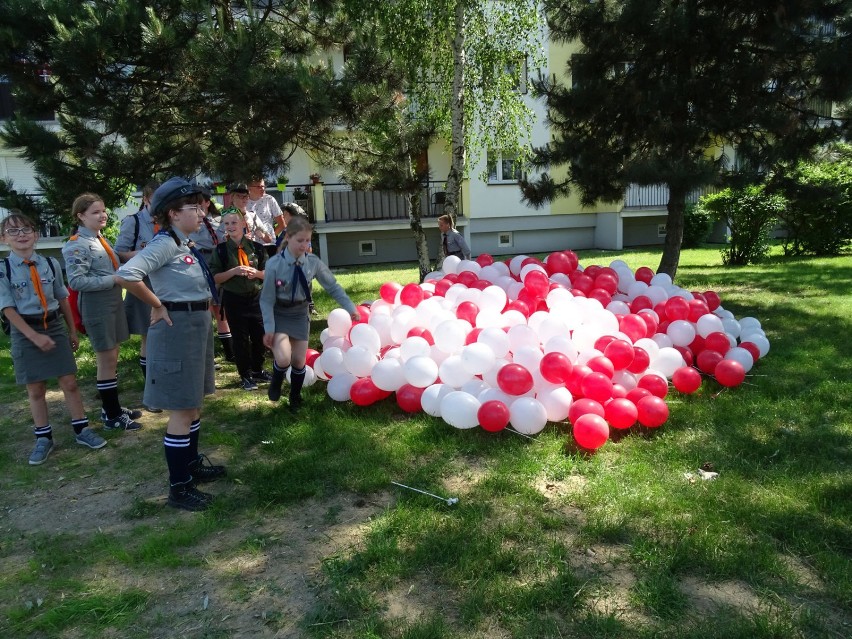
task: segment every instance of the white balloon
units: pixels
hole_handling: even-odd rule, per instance
[[[441,416],[445,422],[458,429],[469,429],[478,426],[478,411],[481,404],[476,398],[469,394],[459,391],[454,391],[449,393],[441,400],[440,407]]]
[[[756,345],[759,349],[760,357],[763,357],[769,352],[770,346],[769,340],[764,336],[758,336],[756,335],[748,340]]]
[[[433,384],[438,377],[439,368],[437,363],[429,357],[425,356],[415,356],[403,363],[403,372],[406,382],[411,385],[420,388],[425,388]]]
[[[368,324],[375,329],[379,336],[381,345],[386,346],[392,344],[391,331],[393,320],[389,314],[385,313],[381,313],[371,312]]]
[[[313,368],[315,376],[319,379],[327,382],[330,378],[328,374],[326,374],[321,365],[320,358],[317,358],[314,362]]]
[[[461,261],[458,257],[450,255],[445,258],[442,263],[441,267],[445,274],[457,274],[459,265]]]
[[[433,384],[426,388],[421,396],[421,406],[426,413],[434,417],[441,417],[441,402],[446,395],[453,391],[451,388],[443,384]]]
[[[729,318],[723,318],[722,322],[724,329],[724,331],[735,338],[739,337],[741,330],[741,325],[735,319]]]
[[[651,339],[661,348],[665,347],[669,347],[673,345],[671,338],[667,335],[662,333],[655,333]]]
[[[654,306],[662,302],[664,302],[669,298],[668,291],[661,286],[651,285],[645,290],[644,295],[649,298]]]
[[[616,315],[628,315],[631,311],[629,305],[621,301],[617,301],[613,299],[607,306],[606,310]]]
[[[473,375],[480,375],[491,368],[496,360],[496,357],[491,347],[481,342],[475,342],[464,346],[461,352],[461,361],[465,368]]]
[[[746,373],[750,371],[754,364],[754,360],[752,355],[747,349],[739,347],[732,348],[725,354],[724,359],[736,361],[742,365]]]
[[[657,273],[651,278],[650,282],[651,286],[660,286],[664,288],[668,287],[672,285],[672,281],[671,276],[666,273]]]
[[[754,328],[761,329],[761,324],[759,320],[753,317],[745,317],[739,320],[739,322],[742,330],[745,330],[749,328]]]
[[[510,260],[509,269],[513,275],[519,275],[521,270],[523,261],[530,257],[526,255],[517,255]]]
[[[317,380],[317,376],[313,368],[309,366],[306,366],[305,378],[303,381],[303,387],[308,387],[314,384]],[[291,372],[292,368],[289,366],[285,374],[285,378],[289,384],[291,380]]]
[[[572,363],[576,361],[579,351],[570,337],[566,335],[556,336],[549,339],[547,341],[544,345],[544,353],[557,352],[564,354],[570,359]]]
[[[677,369],[685,365],[683,358],[679,351],[671,347],[660,348],[658,355],[651,360],[650,367],[662,373],[665,377],[670,379]]]
[[[724,327],[723,320],[714,314],[705,314],[698,318],[696,325],[697,334],[703,338],[713,332],[724,332]]]
[[[510,363],[507,359],[497,358],[492,368],[485,372],[482,376],[484,381],[492,388],[498,388],[497,376],[500,369],[508,363]]]
[[[328,328],[328,326],[321,331],[320,338],[320,342],[324,348],[326,343],[331,337],[330,332]]]
[[[661,347],[656,341],[650,338],[641,338],[634,343],[634,347],[640,347],[646,352],[651,360],[655,359],[657,356]],[[665,346],[671,346],[671,343],[670,343]]]
[[[675,320],[670,323],[666,331],[666,333],[671,340],[673,345],[685,347],[692,343],[695,340],[696,332],[694,325],[690,322],[686,320]]]
[[[413,357],[418,356],[429,356],[431,352],[431,346],[425,338],[418,336],[407,337],[400,345],[400,357],[404,363]]]
[[[514,353],[525,347],[538,348],[540,344],[539,338],[535,331],[529,325],[516,325],[511,327],[508,332],[510,346],[510,350]]]
[[[480,311],[493,311],[499,313],[505,308],[507,301],[507,296],[504,290],[497,286],[493,285],[483,289],[479,304]]]
[[[387,391],[396,391],[406,382],[403,373],[403,365],[400,359],[392,358],[385,358],[375,364],[371,372],[371,377],[375,385],[382,390]]]
[[[466,369],[463,363],[460,355],[450,355],[439,367],[439,376],[443,383],[456,389],[458,389],[473,378],[473,374]]]
[[[502,329],[494,327],[490,327],[482,330],[477,338],[477,342],[488,346],[494,354],[495,358],[503,358],[508,354],[510,347],[509,337]]]
[[[535,399],[530,397],[521,397],[512,403],[509,408],[510,412],[510,422],[516,431],[525,434],[532,435],[537,433],[544,429],[547,423],[547,413],[545,408],[542,403]]]
[[[488,388],[488,385],[482,380],[478,378],[474,378],[461,386],[459,390],[478,398],[480,394]]]
[[[513,348],[513,362],[521,365],[529,371],[537,371],[544,354],[538,346],[523,346],[515,350]]]
[[[330,333],[333,336],[346,336],[352,326],[352,319],[348,312],[341,308],[336,308],[330,312],[327,320]]]
[[[481,310],[476,317],[476,327],[481,329],[501,327],[503,326],[503,317],[501,312],[491,309],[486,310]]]
[[[381,339],[376,329],[364,323],[360,323],[353,326],[349,334],[349,338],[353,346],[361,346],[374,355],[378,354],[381,347]]]
[[[347,372],[344,362],[344,353],[340,348],[332,347],[323,351],[319,358],[323,370],[330,376],[335,377],[343,373]]]
[[[571,393],[566,387],[559,387],[540,394],[536,397],[545,409],[547,420],[553,422],[563,421],[567,419],[573,400]]]
[[[648,288],[648,284],[641,280],[637,280],[630,284],[627,291],[627,295],[631,301],[637,297],[646,294]]]
[[[619,384],[627,390],[628,392],[637,386],[638,382],[638,379],[636,375],[626,370],[619,370],[614,372],[613,379],[613,384]]]
[[[327,391],[329,395],[334,401],[342,402],[350,400],[351,385],[356,381],[356,377],[347,372],[342,373],[334,376],[329,382],[327,386]]]
[[[435,345],[438,349],[448,354],[458,353],[465,344],[466,336],[470,329],[466,330],[465,327],[470,325],[459,320],[450,320],[441,323],[433,334]]]
[[[496,387],[487,387],[479,393],[478,398],[482,405],[488,401],[495,400],[500,401],[508,407],[514,402],[517,397],[509,395]]]
[[[392,343],[399,344],[408,336],[408,332],[413,328],[416,322],[417,313],[415,309],[404,305],[397,308],[393,313],[390,334]]]
[[[377,360],[376,356],[365,348],[360,346],[354,346],[344,353],[344,365],[348,371],[357,377],[368,377]]]

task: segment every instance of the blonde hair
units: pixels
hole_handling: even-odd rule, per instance
[[[73,202],[71,208],[72,220],[75,224],[79,224],[79,215],[85,212],[90,206],[96,202],[104,202],[102,197],[94,193],[86,192],[76,197]]]
[[[298,233],[305,231],[312,232],[313,228],[309,220],[305,217],[294,215],[291,218],[287,226],[286,232],[286,236],[290,237]]]

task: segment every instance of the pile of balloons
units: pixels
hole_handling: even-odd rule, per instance
[[[343,309],[333,310],[321,338],[323,352],[309,351],[309,384],[316,378],[328,380],[327,392],[332,399],[366,406],[394,395],[404,412],[424,411],[461,430],[478,426],[493,433],[510,425],[524,435],[539,433],[550,422],[570,421],[577,445],[596,450],[608,440],[611,429],[627,429],[637,424],[650,428],[660,427],[668,418],[669,382],[679,393],[695,393],[708,376],[727,388],[740,385],[755,362],[769,352],[769,343],[757,318],[735,319],[714,291],[690,292],[675,286],[668,275],[643,267],[633,272],[624,261],[616,260],[608,266],[591,265],[583,268],[572,251],[552,252],[544,261],[521,255],[500,263],[483,254],[475,262],[448,256],[440,272],[429,274],[423,284],[386,282],[380,289],[381,297],[368,307],[360,306],[361,321],[354,324]]]

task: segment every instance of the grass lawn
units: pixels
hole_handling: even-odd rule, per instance
[[[7,337],[0,340],[0,426],[6,435],[0,445],[0,637],[294,637],[434,639],[453,638],[839,638],[852,636],[852,264],[852,257],[791,259],[776,254],[762,265],[725,269],[717,247],[684,251],[676,283],[690,290],[716,290],[736,317],[757,316],[772,344],[741,387],[725,390],[708,380],[694,396],[669,395],[670,420],[657,431],[635,428],[590,456],[576,452],[567,424],[551,424],[537,437],[455,430],[438,418],[402,413],[392,398],[367,408],[330,401],[321,382],[305,391],[306,408],[295,418],[260,394],[237,391],[234,366],[226,365],[216,378],[221,390],[205,404],[201,449],[230,469],[228,478],[209,487],[218,497],[212,510],[196,515],[165,507],[164,418],[147,413],[140,433],[105,433],[110,445],[97,452],[74,445],[59,392],[50,395],[57,448],[43,467],[27,466],[33,435],[25,391],[14,384]],[[383,281],[415,282],[416,266],[407,264],[340,272],[338,278],[356,302],[375,299]],[[136,361],[138,340],[122,348],[120,379],[124,404],[139,406],[142,384]],[[579,252],[582,265],[623,259],[633,268],[658,264],[658,252]],[[84,341],[79,377],[91,418],[97,415],[94,356]],[[334,302],[319,292],[320,321],[313,322],[313,348]],[[395,486],[392,481],[460,500],[454,505]],[[720,473],[716,481],[685,478],[703,465]]]

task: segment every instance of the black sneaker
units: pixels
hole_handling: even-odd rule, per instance
[[[225,466],[211,464],[209,459],[206,455],[200,454],[195,461],[189,464],[189,470],[194,480],[200,483],[205,483],[214,481],[222,477],[226,476],[226,470]]]
[[[146,406],[143,406],[145,410],[151,413],[155,413],[155,414],[164,412],[162,408],[145,405]]]
[[[130,409],[125,407],[121,407],[121,412],[126,415],[132,420],[136,420],[143,417],[143,411],[136,409]],[[101,421],[104,422],[108,419],[106,412],[103,408],[101,408],[100,415]]]
[[[291,395],[289,403],[289,411],[294,414],[298,413],[301,409],[302,405],[302,397],[292,397]]]
[[[167,503],[171,506],[177,508],[195,512],[206,510],[212,504],[213,498],[211,494],[200,491],[195,488],[190,484],[181,484],[183,485],[171,486],[170,489]]]
[[[251,378],[247,377],[242,377],[240,384],[243,390],[249,391],[253,391],[258,390],[258,386]]]
[[[262,370],[258,372],[252,372],[251,377],[252,381],[259,383],[268,383],[272,381],[272,375],[266,371]]]

